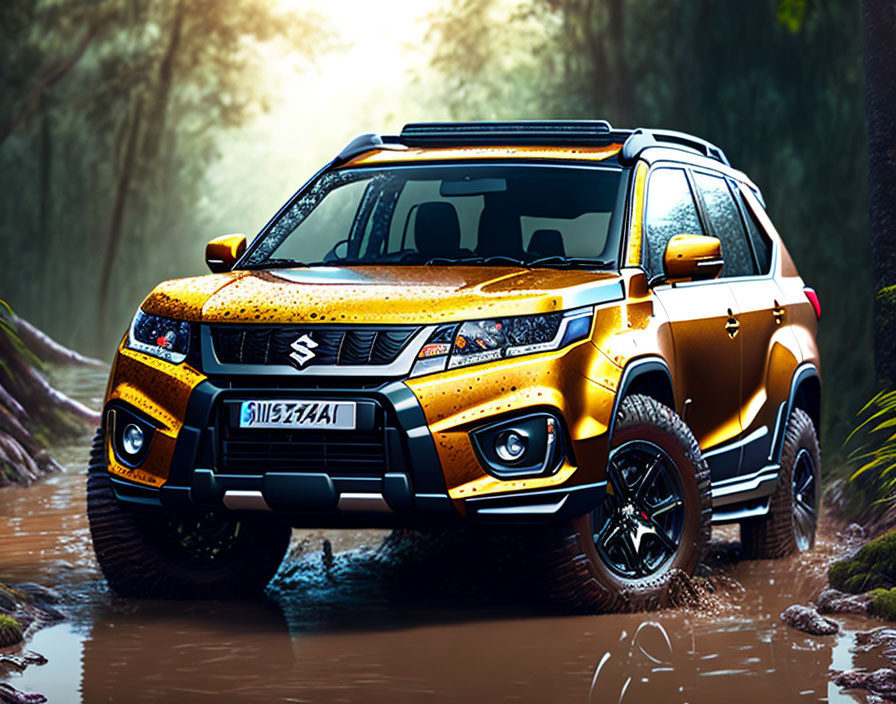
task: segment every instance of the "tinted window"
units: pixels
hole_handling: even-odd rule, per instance
[[[772,245],[764,231],[756,221],[757,220],[739,192],[735,188],[747,226],[748,234],[753,245],[755,255],[758,261],[759,269],[760,273],[765,274],[769,272],[771,267],[771,261]]]
[[[254,244],[246,261],[256,267],[271,259],[295,262],[365,265],[388,264],[419,265],[435,259],[457,261],[503,257],[531,262],[559,257],[589,258],[601,266],[614,264],[619,250],[620,218],[615,215],[625,191],[621,169],[569,166],[483,165],[473,164],[328,171],[301,194]],[[559,262],[543,261],[536,266],[551,266]]]
[[[696,171],[693,178],[702,195],[709,226],[722,245],[722,253],[725,263],[720,276],[727,277],[748,276],[757,274],[753,257],[738,209],[725,179]]]
[[[642,257],[648,273],[652,276],[664,273],[663,260],[667,242],[674,236],[684,234],[703,235],[704,231],[700,223],[695,203],[684,171],[680,169],[662,168],[652,172],[649,181],[642,247],[644,251]]]

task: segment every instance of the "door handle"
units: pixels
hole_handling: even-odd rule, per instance
[[[773,316],[777,325],[781,325],[783,321],[785,314],[785,308],[780,305],[776,299],[774,302],[774,307],[772,311]]]
[[[728,312],[728,318],[725,325],[725,328],[730,338],[733,339],[735,338],[739,331],[740,324],[738,320],[733,316],[733,312],[729,307]]]

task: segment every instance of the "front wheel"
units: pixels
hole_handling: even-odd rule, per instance
[[[102,431],[98,431],[92,449],[88,475],[87,506],[90,528],[97,559],[109,585],[121,596],[156,598],[220,598],[244,596],[260,592],[276,572],[288,548],[292,528],[274,517],[265,515],[233,515],[224,513],[178,512],[159,510],[136,511],[116,500],[106,465]]]
[[[709,472],[693,434],[674,411],[650,397],[634,395],[624,399],[620,405],[607,464],[607,491],[603,502],[591,513],[560,527],[551,555],[553,579],[552,592],[566,607],[591,611],[611,611],[653,608],[662,605],[670,579],[675,573],[693,574],[708,545],[711,526],[711,502]]]

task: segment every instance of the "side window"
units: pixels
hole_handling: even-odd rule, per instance
[[[721,242],[723,256],[725,263],[721,273],[722,277],[752,276],[757,273],[755,263],[739,211],[726,181],[723,177],[694,171],[694,180],[702,195],[709,226]]]
[[[748,234],[753,246],[761,274],[767,274],[771,268],[772,244],[765,232],[757,222],[753,213],[735,186],[735,192],[747,225]]]
[[[642,242],[643,253],[642,260],[649,275],[654,276],[663,273],[663,259],[667,242],[674,236],[682,234],[704,235],[704,231],[700,223],[697,210],[689,184],[684,170],[676,168],[662,168],[652,171],[648,183],[646,211],[644,221],[644,236]]]

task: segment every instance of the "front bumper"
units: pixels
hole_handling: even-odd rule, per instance
[[[111,479],[118,499],[140,505],[184,509],[272,510],[288,519],[295,527],[422,527],[427,525],[478,522],[517,524],[542,523],[570,518],[590,511],[603,499],[605,481],[542,488],[455,498],[450,495],[437,448],[421,404],[405,383],[397,381],[375,388],[286,389],[274,387],[248,388],[205,378],[192,387],[176,436],[166,480],[157,487],[129,479],[126,473],[113,472]],[[383,466],[379,472],[269,471],[236,472],[222,463],[223,445],[222,409],[231,401],[249,398],[281,398],[286,395],[303,398],[350,399],[371,406],[369,431],[382,438]],[[140,410],[120,398],[108,402],[104,419],[108,439],[110,411],[140,416]],[[575,468],[567,462],[563,468],[571,473]],[[107,441],[108,457],[115,459]],[[168,437],[158,432],[162,442]]]

